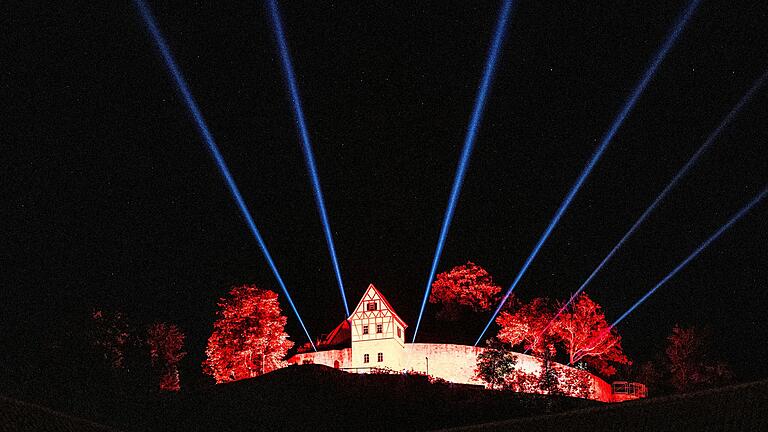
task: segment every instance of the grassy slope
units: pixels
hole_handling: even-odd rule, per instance
[[[515,431],[538,432],[567,430],[573,432],[606,432],[611,431],[644,432],[673,431],[678,432],[727,431],[768,431],[768,381],[760,381],[698,392],[608,405],[546,416],[521,419],[484,424],[456,429],[455,432]]]
[[[319,365],[306,365],[287,368],[254,379],[223,385],[175,400],[168,400],[159,426],[167,430],[367,430],[422,430],[549,413],[594,406],[595,402],[562,397],[549,398],[540,396],[488,391],[477,387],[429,383],[422,377],[391,375],[364,375],[348,374]]]
[[[69,416],[44,407],[0,396],[0,431],[29,432],[47,431],[52,432],[114,432],[113,429],[85,420]]]

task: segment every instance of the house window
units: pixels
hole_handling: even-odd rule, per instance
[[[369,363],[370,359],[369,358],[369,354],[364,354],[363,362],[365,363]]]
[[[401,328],[399,327],[397,327],[397,336],[398,338],[402,337]]]
[[[363,334],[369,334],[369,327],[368,325],[364,325],[363,328]]]
[[[370,311],[376,311],[377,309],[377,303],[375,302],[369,302],[367,305],[367,310]]]
[[[381,324],[376,324],[376,333],[382,333],[383,327],[383,325]]]
[[[378,353],[377,356],[377,361],[379,362],[383,362],[383,353]]]

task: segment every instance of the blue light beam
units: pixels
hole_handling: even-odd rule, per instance
[[[751,88],[747,91],[729,113],[724,117],[719,125],[709,135],[700,147],[672,179],[652,203],[641,215],[613,248],[592,272],[579,288],[559,310],[544,329],[539,336],[547,332],[556,320],[588,285],[597,274],[649,216],[678,183],[697,162],[719,136],[724,129],[728,126],[764,83],[768,75],[768,69],[753,84]]]
[[[721,235],[747,213],[764,198],[768,193],[768,186],[750,202],[730,219],[726,224],[722,226],[684,260],[635,303],[607,328],[595,337],[596,342],[595,346],[601,342],[611,331],[616,326],[668,281],[672,278],[689,263],[694,259],[711,243],[718,239]],[[577,356],[581,350],[576,353]]]
[[[734,215],[727,223],[722,226],[704,242],[700,245],[686,258],[666,276],[662,279],[651,289],[609,326],[612,329],[617,325],[668,281],[672,278],[681,270],[701,253],[705,249],[740,219],[744,216],[768,194],[768,186],[766,186],[756,197]]]
[[[303,153],[312,184],[314,196],[323,227],[325,237],[331,258],[333,267],[345,309],[345,318],[350,316],[347,300],[335,249],[333,238],[321,188],[311,143],[304,116],[301,101],[292,63],[277,4],[275,0],[268,0],[267,3],[274,33],[278,46],[283,70],[288,87],[296,121],[302,143]]]
[[[290,306],[297,318],[307,338],[315,351],[317,350],[276,266],[258,229],[220,152],[199,108],[181,72],[176,63],[151,11],[144,0],[134,0],[134,3],[155,43],[174,82],[196,124],[199,131],[217,165],[251,232],[255,238],[268,264],[280,286]]]
[[[484,108],[486,97],[492,81],[499,51],[503,42],[508,19],[511,13],[513,4],[513,0],[504,0],[495,28],[493,41],[489,52],[471,116],[458,166],[450,194],[448,204],[439,236],[438,242],[432,263],[412,341],[415,343],[416,338],[438,265],[453,216],[478,131]]]
[[[699,4],[701,0],[692,0],[679,18],[674,28],[668,35],[645,72],[602,140],[598,147],[561,204],[551,221],[526,260],[509,288],[475,343],[476,347],[520,281],[542,246],[546,241],[584,182],[610,143],[620,127],[633,108],[669,51],[674,46],[675,42]]]
[[[622,321],[661,287],[701,253],[705,249],[740,219],[744,216],[768,194],[768,186],[766,186],[756,197],[734,215],[727,223],[723,225],[676,267],[636,302],[607,328],[595,338],[598,342],[595,345],[599,344],[603,338],[607,336],[613,328]]]

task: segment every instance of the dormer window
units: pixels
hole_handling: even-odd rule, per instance
[[[370,302],[368,303],[367,304],[367,310],[370,311],[376,311],[377,309],[377,302]]]

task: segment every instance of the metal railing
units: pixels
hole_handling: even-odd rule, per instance
[[[613,394],[616,394],[632,396],[639,398],[643,398],[647,397],[647,388],[644,384],[633,382],[617,381],[612,383],[612,390]]]
[[[389,368],[383,367],[341,367],[340,370],[351,373],[372,373],[391,374],[395,374],[400,373],[400,371],[396,371]]]

